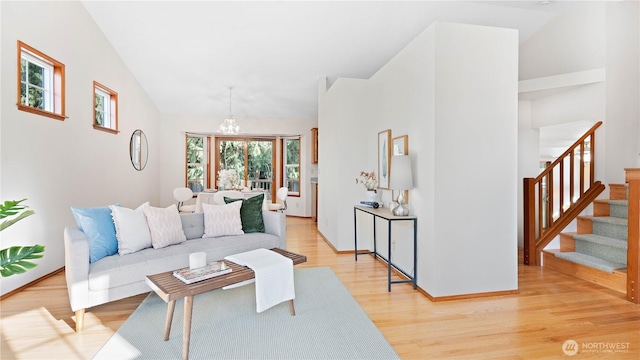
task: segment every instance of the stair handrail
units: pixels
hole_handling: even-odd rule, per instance
[[[604,190],[604,185],[595,180],[595,131],[603,124],[600,120],[554,161],[549,164],[536,178],[523,178],[523,193],[524,219],[523,223],[524,235],[524,264],[540,266],[541,250],[550,242]],[[563,205],[564,194],[565,160],[569,157],[569,202],[566,210]],[[588,185],[585,178],[585,151],[587,138],[589,139],[590,153]],[[558,191],[560,200],[558,204],[558,217],[554,219],[553,212],[556,203],[554,197],[556,186],[554,175],[557,169],[558,175]],[[579,149],[579,188],[576,195],[575,182],[575,159],[576,149]],[[544,199],[545,192],[542,185],[546,184],[547,199]],[[574,200],[575,195],[579,196]]]

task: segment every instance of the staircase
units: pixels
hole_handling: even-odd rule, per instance
[[[627,290],[627,252],[628,244],[627,240],[628,232],[628,186],[615,184],[610,186],[610,195],[608,200],[594,200],[593,205],[593,216],[577,216],[577,232],[560,234],[560,248],[552,250],[543,250],[543,267],[568,274],[626,294]]]
[[[625,185],[610,185],[610,195],[608,200],[596,200],[606,187],[601,182],[595,180],[595,132],[603,122],[598,122],[554,161],[546,164],[546,168],[535,178],[523,178],[523,264],[539,267],[544,260],[544,267],[575,276],[624,293],[629,302],[640,304],[640,168],[625,168]],[[555,250],[545,250],[548,244],[560,234],[560,248]],[[573,233],[563,233],[564,229],[577,218],[577,231]],[[582,211],[593,203],[593,216],[581,216]]]

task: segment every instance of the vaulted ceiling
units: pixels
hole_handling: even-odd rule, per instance
[[[317,119],[317,82],[319,77],[326,76],[330,82],[339,77],[369,78],[414,38],[435,21],[456,22],[518,29],[521,43],[538,30],[567,5],[557,2],[544,5],[539,1],[464,2],[460,1],[353,1],[309,1],[261,2],[185,1],[82,1],[85,7],[142,86],[162,113],[199,114],[221,117],[229,113],[229,86],[233,84],[232,111],[235,117]]]

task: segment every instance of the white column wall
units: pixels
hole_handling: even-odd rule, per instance
[[[371,151],[373,141],[377,141],[377,132],[371,124],[371,104],[367,80],[340,78],[334,82],[320,102],[318,126],[319,130],[318,205],[318,229],[337,251],[354,249],[353,205],[364,198],[365,189],[360,185],[355,183],[355,179],[362,170],[368,171],[377,167],[377,158],[372,158],[370,154],[376,154],[376,150]]]
[[[80,2],[1,2],[1,80],[0,147],[1,201],[27,198],[26,204],[37,213],[1,232],[0,248],[18,245],[22,246],[40,244],[46,248],[43,258],[36,261],[39,266],[23,274],[0,279],[1,290],[4,294],[64,266],[63,228],[75,224],[70,207],[102,206],[119,202],[122,206],[135,207],[146,201],[157,204],[159,189],[158,177],[160,167],[159,112],[83,7]],[[66,64],[66,121],[60,121],[16,110],[16,77],[17,39]],[[93,79],[118,92],[119,127],[120,133],[116,135],[92,129],[93,92],[92,84]],[[143,171],[136,171],[130,162],[129,151],[130,136],[135,129],[142,129],[147,135],[149,146],[149,163]]]
[[[427,291],[434,296],[441,296],[517,289],[516,197],[517,193],[517,126],[518,34],[514,30],[443,23],[436,24],[435,141],[436,162],[433,169],[435,176],[435,239],[427,239],[427,247],[432,246],[437,255],[436,262],[435,286]]]

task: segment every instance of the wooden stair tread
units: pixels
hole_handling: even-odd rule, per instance
[[[593,234],[577,234],[574,236],[574,240],[580,240],[594,243],[627,250],[627,241],[623,239],[616,238]]]
[[[554,256],[559,257],[565,260],[589,267],[597,270],[607,272],[612,274],[614,270],[619,269],[626,268],[626,265],[586,254],[577,252],[559,252],[554,254]]]
[[[626,269],[620,269],[616,270],[612,273],[607,272],[560,258],[554,255],[561,251],[558,249],[549,249],[543,251],[543,260],[544,268],[562,273],[617,291],[626,295],[627,279]]]

